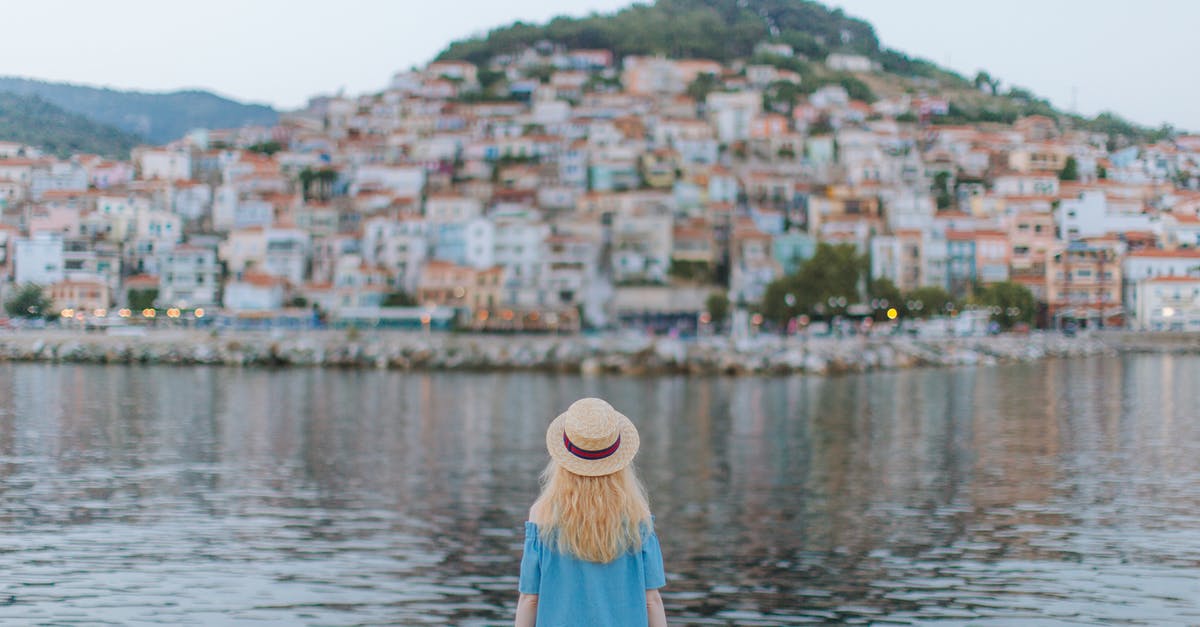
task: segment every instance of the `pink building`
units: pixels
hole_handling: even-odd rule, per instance
[[[80,236],[81,213],[78,208],[59,206],[41,206],[32,210],[29,220],[29,230],[31,234],[48,232],[61,234],[65,238],[75,238]]]
[[[134,176],[134,168],[130,163],[115,161],[102,161],[89,168],[89,184],[97,189],[105,189],[125,185],[132,181]]]

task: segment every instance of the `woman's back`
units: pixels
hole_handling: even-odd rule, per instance
[[[537,522],[526,522],[524,551],[519,587],[521,593],[539,596],[536,626],[547,627],[575,625],[627,627],[647,624],[646,591],[664,586],[666,582],[661,552],[656,534],[647,525],[640,549],[624,553],[609,563],[590,562],[560,551],[552,543],[543,541]]]

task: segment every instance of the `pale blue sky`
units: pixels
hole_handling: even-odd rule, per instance
[[[630,3],[626,0],[452,0],[437,2],[413,0],[208,0],[190,3],[156,0],[109,0],[103,3],[58,0],[5,3],[6,29],[0,40],[0,74],[151,90],[202,87],[244,100],[264,102],[285,108],[299,106],[311,95],[345,88],[349,94],[380,89],[395,70],[426,62],[449,41],[515,20],[544,21],[554,15],[612,11]],[[949,66],[969,76],[982,67],[1007,83],[1028,87],[1063,107],[1089,114],[1108,108],[1144,124],[1168,123],[1200,131],[1200,83],[1193,68],[1200,51],[1195,25],[1200,23],[1200,3],[1189,0],[1007,0],[998,3],[975,0],[833,0],[829,3],[874,24],[884,44]]]

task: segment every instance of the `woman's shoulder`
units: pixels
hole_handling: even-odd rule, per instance
[[[531,507],[529,511],[527,520],[524,524],[526,538],[536,540],[539,535],[539,515],[541,511],[539,503],[535,502]]]

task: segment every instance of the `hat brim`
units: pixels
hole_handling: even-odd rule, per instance
[[[621,442],[617,451],[608,457],[597,460],[588,460],[578,457],[565,448],[563,441],[566,413],[559,416],[551,423],[546,432],[546,445],[551,458],[567,471],[584,476],[602,476],[614,473],[629,465],[640,447],[640,437],[636,428],[630,419],[617,411],[620,421],[620,434]]]

